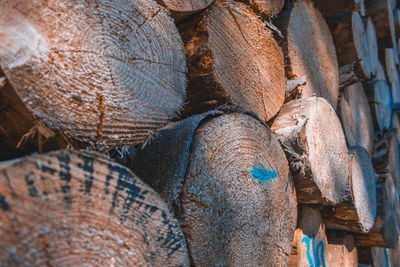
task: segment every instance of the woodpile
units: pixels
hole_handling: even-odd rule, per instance
[[[395,0],[93,0],[1,0],[0,8],[0,265],[25,265],[220,266],[400,266],[400,209],[400,4]]]

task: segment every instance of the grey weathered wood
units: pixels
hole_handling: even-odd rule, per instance
[[[388,78],[388,80],[390,83],[391,90],[392,100],[394,104],[400,104],[400,77],[396,62],[395,61],[395,52],[397,48],[398,47],[394,48],[386,48],[385,51],[385,67]]]
[[[271,128],[283,146],[289,160],[296,187],[297,198],[300,203],[307,204],[336,204],[344,200],[346,196],[345,193],[349,175],[348,152],[343,131],[338,118],[335,112],[331,106],[325,99],[317,97],[313,97],[291,101],[284,105],[272,124]]]
[[[183,234],[178,222],[168,210],[167,206],[155,192],[128,169],[99,154],[80,151],[64,150],[32,156],[0,163],[0,262],[8,266],[82,266],[86,264],[97,266],[103,265],[136,266],[189,266],[189,258]]]
[[[278,142],[267,127],[259,120],[249,115],[238,113],[222,114],[222,112],[212,112],[207,114],[197,115],[172,125],[160,132],[159,136],[142,148],[126,156],[128,166],[132,166],[134,171],[157,190],[168,202],[178,217],[187,240],[193,264],[199,266],[268,266],[284,265],[288,262],[297,220],[297,206],[293,184],[289,176],[288,163]]]
[[[172,16],[175,20],[179,21],[193,14],[204,10],[205,9],[215,1],[213,0],[161,0],[164,5],[170,10]]]
[[[136,144],[144,141],[179,112],[185,97],[186,67],[183,45],[176,27],[166,11],[153,0],[132,1],[128,0],[110,1],[48,1],[2,0],[0,7],[0,63],[7,77],[28,110],[49,128],[62,131],[66,136],[100,148],[114,147]]]

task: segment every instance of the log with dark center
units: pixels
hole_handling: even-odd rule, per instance
[[[97,266],[117,265],[122,266],[188,266],[189,258],[183,234],[177,221],[169,212],[167,206],[153,190],[126,168],[96,153],[80,152],[65,150],[39,155],[35,155],[11,161],[0,163],[0,261],[7,266],[82,266],[86,264]]]
[[[273,123],[271,128],[283,146],[289,160],[295,182],[298,202],[305,204],[335,204],[339,203],[345,199],[349,173],[348,152],[344,135],[340,122],[334,110],[324,98],[312,97],[289,102],[283,106]]]
[[[189,72],[189,80],[187,93],[188,103],[182,112],[184,116],[207,111],[223,104],[234,104],[245,110],[250,110],[256,113],[262,119],[266,121],[273,117],[278,111],[284,101],[285,95],[285,77],[283,57],[280,49],[270,31],[256,14],[245,4],[232,1],[217,1],[207,12],[198,24],[192,25],[195,20],[191,20],[181,30],[186,42],[186,53]]]
[[[289,264],[288,265],[289,267],[314,266],[325,266],[327,242],[325,234],[325,227],[323,223],[319,209],[306,206],[301,207],[301,215],[298,228],[295,233],[294,240],[294,244]]]
[[[288,78],[306,76],[307,83],[300,88],[302,98],[314,96],[322,97],[326,98],[333,107],[336,108],[339,90],[339,72],[335,49],[331,34],[325,20],[317,9],[313,5],[312,0],[301,0],[289,7],[289,9],[279,15],[274,21],[274,23],[282,33],[285,38],[277,37],[284,52],[285,57],[286,71]]]
[[[148,1],[85,1],[71,2],[49,1],[3,0],[0,7],[0,59],[3,70],[27,109],[39,120],[50,129],[62,131],[67,137],[88,143],[99,148],[115,147],[139,143],[144,141],[179,112],[185,97],[186,70],[183,45],[175,25],[165,10],[152,0]]]
[[[376,184],[374,169],[368,153],[363,147],[353,147],[349,149],[350,157],[350,165],[351,175],[349,181],[349,185],[347,193],[349,195],[347,200],[333,207],[326,207],[323,211],[324,221],[327,228],[341,230],[357,232],[368,232],[373,228],[377,212]]]
[[[295,192],[290,178],[287,160],[278,142],[269,130],[260,120],[248,115],[237,113],[222,115],[216,112],[194,116],[175,124],[160,132],[159,136],[141,150],[127,155],[127,162],[129,166],[160,193],[177,215],[187,240],[192,262],[196,266],[273,266],[286,265],[289,259],[297,217],[297,204],[295,200]],[[216,113],[222,116],[215,117]]]
[[[345,88],[341,97],[339,104],[339,111],[340,117],[345,134],[347,142],[349,146],[360,146],[365,148],[371,156],[373,150],[374,134],[373,121],[369,104],[368,99],[364,92],[364,89],[361,83],[356,83]]]

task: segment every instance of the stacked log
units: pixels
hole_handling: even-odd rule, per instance
[[[0,261],[7,264],[76,265],[84,262],[100,265],[254,266],[355,266],[359,264],[395,264],[400,230],[400,164],[399,155],[400,123],[398,113],[400,102],[399,54],[400,10],[395,0],[240,0],[138,0],[53,1],[2,0],[0,7],[0,160],[13,159],[0,164],[0,235]],[[85,148],[112,156],[136,174],[96,152],[69,150],[58,150],[66,147]],[[14,158],[31,152],[40,152],[18,160]]]
[[[38,155],[34,155],[0,164],[0,233],[2,237],[0,241],[0,261],[7,265],[65,265],[74,266],[87,264],[100,265],[150,265],[157,266],[164,264],[171,266],[181,266],[188,265],[189,259],[183,234],[177,221],[168,210],[167,206],[154,191],[126,168],[109,160],[100,154],[67,150]]]
[[[264,124],[253,116],[239,113],[223,114],[217,111],[191,117],[161,131],[157,138],[143,148],[133,148],[128,152],[126,164],[156,190],[166,201],[179,220],[187,240],[192,262],[196,266],[226,265],[239,266],[264,266],[285,265],[289,259],[293,236],[296,225],[297,213],[295,195],[285,155],[276,139]],[[167,158],[163,156],[166,152],[171,156]],[[172,138],[179,135],[178,139]]]

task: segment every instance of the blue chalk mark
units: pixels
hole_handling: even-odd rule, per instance
[[[388,249],[384,248],[384,253],[386,264],[387,267],[391,267],[391,264],[389,260],[389,256],[388,255],[387,250]]]
[[[324,243],[321,239],[316,246],[315,243],[315,234],[313,234],[312,237],[311,241],[312,245],[312,251],[313,255],[311,255],[310,240],[311,239],[307,236],[303,237],[301,241],[302,243],[306,243],[307,247],[307,259],[310,266],[311,267],[318,267],[322,266],[325,267],[324,248]]]
[[[258,167],[253,167],[251,171],[252,177],[256,179],[260,182],[265,185],[266,183],[267,182],[272,179],[277,178],[277,172],[274,170],[263,169]]]

